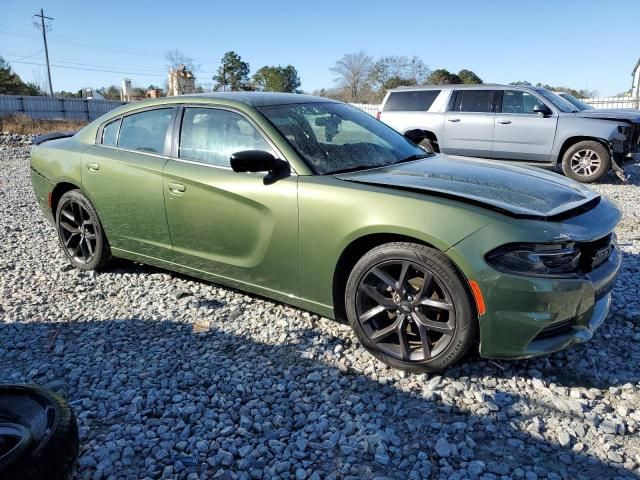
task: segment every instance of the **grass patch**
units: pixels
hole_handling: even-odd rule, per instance
[[[25,115],[13,115],[9,116],[0,116],[0,132],[13,134],[26,135],[38,135],[58,131],[64,132],[69,131],[77,131],[89,123],[88,121],[74,120],[54,120],[34,119]]]

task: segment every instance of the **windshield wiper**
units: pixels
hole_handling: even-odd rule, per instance
[[[386,165],[358,165],[360,166],[355,166],[342,169],[335,170],[328,173],[330,175],[352,172],[362,170],[366,170],[368,169],[384,167]]]
[[[433,153],[426,153],[424,154],[415,154],[401,159],[393,163],[396,164],[404,163],[429,157],[433,155]]]

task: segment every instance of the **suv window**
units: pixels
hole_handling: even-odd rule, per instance
[[[163,153],[164,149],[166,134],[171,121],[173,110],[172,108],[164,108],[162,109],[155,109],[129,115],[123,118],[117,143],[118,147],[154,153]]]
[[[500,113],[535,114],[533,110],[535,106],[541,104],[540,100],[532,94],[523,91],[505,90],[503,93],[502,103]]]
[[[198,107],[194,108],[185,108],[183,117],[179,150],[179,157],[182,158],[220,166],[230,166],[230,156],[234,153],[246,150],[262,150],[271,152],[272,148],[252,124],[242,116],[236,113],[224,110]]]
[[[495,92],[492,90],[458,90],[456,93],[456,99],[454,105],[453,111],[460,112],[491,112]]]
[[[118,120],[113,121],[106,125],[103,129],[101,142],[103,145],[116,146],[117,142],[117,138],[118,132],[120,125],[121,119],[116,119]]]
[[[430,90],[426,91],[405,91],[391,92],[383,108],[383,111],[427,111],[431,106],[440,92],[440,90]]]

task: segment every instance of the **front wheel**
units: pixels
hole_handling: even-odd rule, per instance
[[[62,195],[56,210],[56,223],[60,245],[72,265],[81,270],[93,270],[98,269],[105,265],[111,258],[110,248],[96,211],[90,201],[78,190],[71,190]]]
[[[591,183],[596,181],[603,177],[607,173],[610,168],[611,164],[610,152],[601,144],[595,141],[583,141],[575,144],[568,148],[563,157],[562,162],[562,170],[567,177],[582,183]]]
[[[347,316],[350,324],[363,346],[377,358],[392,367],[410,371],[438,371],[450,366],[463,356],[476,337],[477,321],[471,297],[454,265],[443,253],[425,246],[409,243],[388,243],[372,249],[357,262],[348,279],[345,294]]]

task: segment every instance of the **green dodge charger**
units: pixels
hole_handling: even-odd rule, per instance
[[[546,171],[429,153],[361,110],[336,101],[304,95],[240,92],[172,97],[129,104],[104,115],[75,134],[53,134],[37,138],[31,155],[31,179],[42,212],[56,228],[61,248],[72,265],[83,270],[101,269],[112,256],[158,266],[288,303],[337,320],[348,321],[365,349],[392,367],[416,371],[440,370],[459,360],[472,347],[489,358],[523,358],[553,352],[589,339],[606,317],[621,258],[613,231],[621,216],[617,207],[585,186]]]

